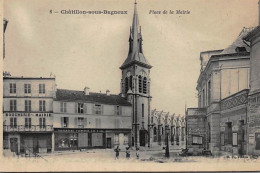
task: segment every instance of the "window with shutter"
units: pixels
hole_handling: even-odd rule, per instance
[[[98,119],[96,117],[95,122],[95,127],[98,128]]]
[[[77,128],[78,126],[78,118],[74,118],[74,127]]]
[[[86,129],[87,125],[87,118],[84,118],[84,126]]]
[[[61,127],[64,127],[64,117],[61,117]]]
[[[95,104],[95,114],[101,115],[102,111],[102,106],[97,104]]]
[[[84,128],[84,118],[80,117],[78,119],[78,127],[80,128]]]
[[[83,110],[84,114],[87,114],[87,105],[88,104],[84,103],[84,112]]]

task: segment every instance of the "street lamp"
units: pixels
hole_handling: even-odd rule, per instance
[[[169,148],[169,143],[168,138],[170,130],[168,126],[165,127],[166,137],[166,146],[165,157],[168,158],[170,157]]]

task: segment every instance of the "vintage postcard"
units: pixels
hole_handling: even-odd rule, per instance
[[[1,13],[3,25],[2,80],[2,114],[0,123],[1,159],[0,171],[123,171],[255,171],[260,170],[260,29],[260,1],[254,0],[135,0],[3,0]]]

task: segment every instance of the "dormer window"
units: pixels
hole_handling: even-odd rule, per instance
[[[246,48],[244,47],[236,47],[235,51],[238,53],[241,52],[247,52]]]

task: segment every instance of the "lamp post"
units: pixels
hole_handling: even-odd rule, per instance
[[[169,148],[169,142],[168,138],[170,129],[169,128],[168,126],[165,127],[166,137],[166,146],[165,157],[168,158],[170,157]]]

